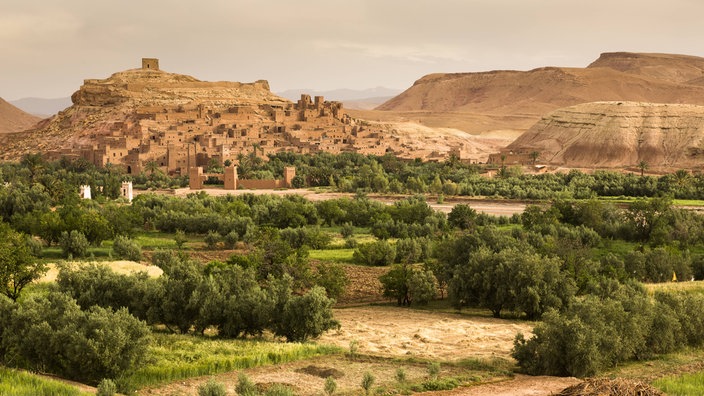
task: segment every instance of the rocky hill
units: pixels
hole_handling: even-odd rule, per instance
[[[588,68],[609,68],[627,73],[650,78],[682,84],[690,84],[701,85],[704,78],[704,58],[685,55],[646,53],[638,53],[617,52],[613,53],[603,53],[598,59],[588,66]]]
[[[0,99],[0,134],[3,134],[22,131],[30,128],[38,122],[40,118],[27,113],[14,106],[1,98]]]
[[[434,159],[445,158],[450,150],[473,154],[477,145],[491,144],[451,130],[419,138],[415,128],[380,122],[357,120],[346,113],[341,102],[327,101],[321,96],[302,95],[296,103],[273,94],[264,79],[253,83],[199,81],[194,77],[160,71],[157,59],[144,59],[142,68],[118,72],[105,79],[88,79],[72,96],[73,105],[41,123],[33,130],[0,136],[1,158],[11,160],[29,152],[44,152],[50,160],[62,157],[83,158],[99,166],[112,164],[124,166],[128,173],[141,171],[146,163],[154,161],[166,172],[181,173],[194,166],[207,166],[214,162],[221,164],[229,160],[237,164],[239,155],[254,152],[261,157],[281,151],[304,153],[323,151],[335,153],[345,151],[379,155],[392,153],[400,157]]]
[[[412,87],[377,108],[386,111],[413,111],[460,112],[499,115],[533,115],[535,119],[552,110],[581,103],[600,101],[641,101],[646,102],[704,104],[704,87],[701,80],[704,75],[704,58],[676,55],[651,54],[612,53],[604,54],[587,68],[570,68],[548,67],[525,71],[495,71],[475,73],[431,74],[416,81]]]
[[[531,153],[537,153],[539,163],[581,168],[635,167],[643,160],[652,170],[662,170],[702,168],[704,164],[704,106],[680,104],[661,104],[630,102],[596,102],[577,105],[557,110],[544,117],[507,147],[501,155],[506,163],[528,163]],[[497,154],[492,161],[499,162]]]

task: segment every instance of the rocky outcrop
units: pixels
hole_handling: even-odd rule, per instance
[[[597,102],[578,105],[557,110],[544,117],[505,149],[503,156],[528,157],[535,152],[539,153],[538,162],[568,167],[589,168],[600,168],[636,166],[644,160],[651,169],[686,169],[701,168],[704,163],[704,106],[677,104],[663,104],[628,102]]]
[[[0,134],[3,134],[22,131],[30,128],[38,122],[40,118],[27,113],[0,98]]]

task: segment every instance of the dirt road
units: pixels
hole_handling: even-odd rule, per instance
[[[449,213],[455,205],[462,203],[467,204],[478,212],[484,213],[497,216],[510,216],[516,213],[521,213],[525,210],[526,204],[522,202],[509,201],[503,202],[495,200],[481,199],[473,199],[460,197],[455,199],[445,199],[443,203],[439,204],[436,199],[428,198],[428,204],[433,208],[442,212]],[[265,194],[282,195],[295,194],[303,196],[311,201],[319,201],[344,197],[355,197],[354,193],[321,192],[305,189],[287,189],[235,190],[211,189],[203,189],[207,194],[215,196],[231,194],[233,195],[252,194]],[[404,198],[405,196],[382,195],[378,194],[369,194],[368,198],[389,204]],[[182,188],[174,191],[175,196],[184,196],[195,191],[188,188]]]

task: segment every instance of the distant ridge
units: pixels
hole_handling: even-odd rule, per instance
[[[30,128],[42,119],[40,118],[29,114],[14,106],[0,97],[0,134],[10,133],[23,131]]]
[[[30,97],[28,98],[24,98],[12,101],[10,103],[26,112],[39,117],[45,118],[54,115],[60,111],[70,107],[72,104],[70,97],[48,99],[46,98],[40,98]]]
[[[382,87],[377,87],[361,90],[348,89],[344,88],[339,89],[322,91],[307,89],[293,89],[276,93],[282,97],[294,101],[300,99],[301,94],[308,94],[312,96],[323,96],[327,99],[344,102],[363,101],[375,98],[385,97],[390,98],[395,96],[402,92],[402,90]]]
[[[376,108],[385,111],[415,111],[460,112],[499,115],[533,115],[538,120],[540,116],[555,109],[582,103],[600,101],[633,101],[646,102],[704,104],[704,58],[684,55],[652,54],[619,52],[602,54],[598,59],[586,68],[545,67],[527,71],[493,71],[473,73],[432,74],[422,77],[404,92]]]

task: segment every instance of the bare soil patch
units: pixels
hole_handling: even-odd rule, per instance
[[[116,261],[101,261],[96,263],[107,265],[115,272],[119,274],[127,274],[145,271],[152,277],[159,277],[163,272],[159,267],[126,260],[118,260]],[[49,263],[47,272],[43,277],[38,280],[38,282],[54,282],[58,276],[59,270],[57,265],[53,263]],[[88,264],[85,262],[70,262],[66,264],[79,266]]]
[[[532,327],[532,323],[490,318],[470,317],[461,314],[443,313],[385,306],[370,306],[339,309],[335,309],[335,317],[341,322],[341,329],[324,334],[318,342],[348,348],[352,341],[358,341],[359,353],[388,357],[414,357],[438,360],[453,361],[469,358],[499,358],[510,359],[510,353],[515,335],[520,331],[530,338]]]

